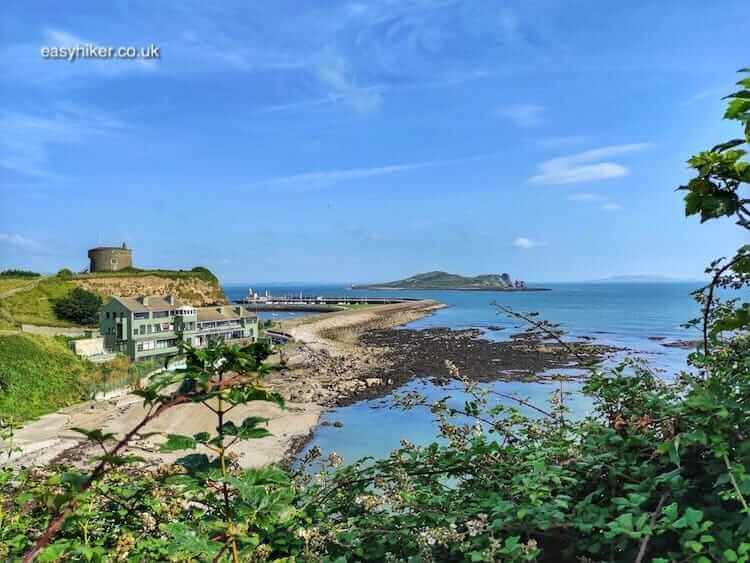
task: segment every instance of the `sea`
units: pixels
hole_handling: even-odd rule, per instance
[[[686,368],[687,350],[663,345],[674,341],[697,340],[700,336],[697,329],[682,326],[700,314],[699,307],[690,294],[701,286],[698,282],[661,282],[657,283],[569,283],[539,284],[550,291],[514,292],[424,291],[406,290],[351,290],[346,285],[236,284],[223,286],[230,300],[246,297],[249,287],[260,294],[266,291],[273,295],[356,296],[369,295],[434,299],[448,306],[404,327],[414,329],[445,327],[456,329],[478,328],[485,331],[484,337],[493,340],[507,339],[514,333],[524,329],[521,323],[499,311],[496,305],[502,305],[519,312],[536,312],[538,317],[560,325],[570,337],[588,337],[599,343],[625,348],[643,358],[664,378],[669,379]],[[331,409],[322,416],[320,425],[305,449],[318,445],[325,455],[334,451],[349,462],[368,456],[383,457],[399,446],[402,439],[421,444],[432,442],[436,434],[433,418],[427,409],[403,411],[393,407],[393,394],[379,399],[362,401],[345,407]],[[552,393],[559,388],[559,383],[495,382],[487,385],[500,392],[524,398],[542,407],[547,406]],[[462,404],[466,396],[454,386],[446,388],[432,384],[427,373],[424,378],[417,378],[394,392],[416,390],[434,401],[450,395],[449,404]],[[592,411],[592,401],[581,392],[579,383],[566,382],[563,387],[567,395],[566,403],[572,417],[584,417]],[[260,313],[265,318],[282,319],[305,313]],[[616,363],[620,358],[615,356],[609,363]]]

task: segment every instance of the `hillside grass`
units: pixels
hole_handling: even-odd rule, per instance
[[[0,295],[8,291],[32,284],[38,278],[22,277],[6,277],[2,276],[4,277],[0,277]]]
[[[125,356],[119,356],[110,361],[98,364],[77,357],[68,347],[68,338],[43,336],[20,333],[0,336],[0,419],[6,419],[12,416],[15,421],[22,421],[38,417],[67,406],[91,399],[96,392],[108,392],[119,388],[135,386],[146,374],[161,366],[153,362],[132,363]]]
[[[84,399],[88,383],[92,381],[95,373],[90,363],[85,363],[78,358],[68,348],[65,340],[25,334],[0,335],[0,418],[12,417],[17,421],[34,418],[80,401]]]
[[[27,290],[23,290],[0,300],[0,321],[4,325],[18,327],[22,324],[31,324],[48,326],[69,327],[74,325],[57,317],[54,312],[53,308],[55,300],[62,298],[76,286],[72,281],[64,280],[54,276],[43,279],[37,284]]]

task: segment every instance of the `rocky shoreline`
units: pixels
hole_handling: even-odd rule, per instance
[[[585,340],[574,341],[575,354],[569,347],[526,333],[514,335],[506,341],[496,342],[482,337],[484,333],[478,329],[458,330],[439,328],[416,330],[397,328],[432,313],[443,306],[433,300],[377,306],[282,322],[282,329],[294,337],[294,342],[286,345],[278,359],[282,367],[267,378],[267,385],[282,394],[288,402],[286,410],[260,401],[239,407],[232,414],[239,420],[251,414],[267,417],[272,436],[237,446],[238,462],[245,467],[257,467],[276,462],[289,464],[310,439],[324,410],[364,400],[383,397],[396,388],[417,377],[430,377],[439,384],[450,381],[446,361],[452,362],[464,376],[476,381],[514,380],[542,381],[555,377],[550,371],[571,369],[586,363],[599,361],[620,350]],[[36,466],[64,460],[75,464],[93,452],[72,429],[76,427],[97,428],[120,435],[131,429],[144,415],[142,399],[130,393],[113,399],[83,403],[45,416],[19,430],[16,443],[22,450],[12,458],[17,465]],[[191,433],[210,430],[215,423],[209,411],[197,405],[188,405],[172,410],[150,424],[147,430],[163,436],[170,432]],[[159,435],[132,446],[152,464],[174,461],[180,455],[158,453]]]
[[[302,345],[298,353],[304,355],[304,369],[298,372],[294,369],[283,371],[274,378],[273,386],[292,400],[299,402],[315,402],[327,408],[349,405],[362,400],[381,398],[414,378],[427,377],[438,383],[446,382],[450,378],[446,362],[451,362],[468,379],[481,382],[510,381],[540,382],[554,378],[576,378],[570,371],[600,362],[623,349],[594,343],[584,339],[562,344],[545,340],[528,333],[520,333],[505,341],[492,341],[482,337],[484,333],[478,329],[453,330],[445,328],[418,330],[389,327],[385,328],[363,328],[356,336],[356,341],[344,353],[332,354],[326,349],[315,350]],[[563,369],[568,373],[549,373]]]

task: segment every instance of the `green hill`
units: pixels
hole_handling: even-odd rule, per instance
[[[441,289],[464,290],[506,290],[515,289],[513,281],[509,274],[488,274],[472,277],[468,277],[441,271],[434,271],[426,273],[421,273],[405,279],[389,282],[353,286],[354,289],[417,289],[424,290]]]
[[[0,418],[12,416],[18,421],[39,416],[71,404],[81,401],[85,398],[87,386],[93,378],[92,366],[80,360],[70,351],[63,340],[23,334],[0,336]]]

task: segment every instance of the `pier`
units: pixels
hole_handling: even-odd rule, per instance
[[[378,305],[393,304],[420,300],[416,298],[402,298],[359,296],[307,296],[303,295],[291,296],[251,295],[245,298],[233,301],[235,303],[245,305],[251,310],[262,311],[304,311],[325,312],[338,311],[356,305]]]

